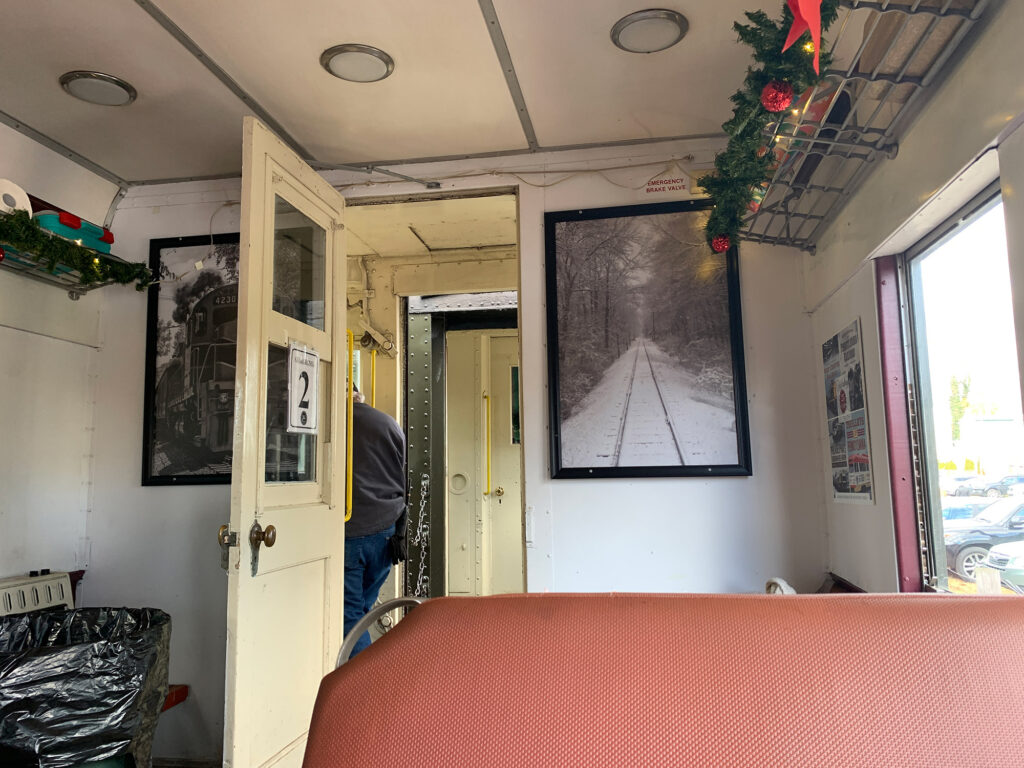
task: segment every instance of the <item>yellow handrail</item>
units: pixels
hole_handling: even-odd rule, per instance
[[[377,350],[373,349],[370,354],[371,360],[371,388],[370,403],[371,407],[375,407],[376,379],[376,362]]]
[[[482,395],[485,402],[485,412],[486,434],[485,440],[486,444],[486,489],[483,494],[488,496],[491,492],[491,403],[489,395]]]
[[[354,335],[352,331],[347,329],[348,374],[347,379],[347,416],[346,423],[347,429],[346,452],[346,504],[344,521],[351,520],[353,509],[353,455],[354,451],[353,426],[353,419],[354,401],[353,397],[354,377]]]

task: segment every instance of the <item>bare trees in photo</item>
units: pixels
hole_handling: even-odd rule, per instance
[[[643,289],[647,309],[643,334],[695,375],[701,388],[724,397],[732,397],[732,363],[726,255],[714,253],[705,244],[700,217],[675,214],[645,217],[648,230],[646,253],[647,282]]]
[[[639,268],[642,263],[642,239],[637,236],[636,218],[609,218],[558,223],[555,234],[557,262],[560,393],[560,407],[563,418],[568,417],[598,382],[609,365],[627,350],[638,334],[640,325],[634,296]]]
[[[557,222],[555,232],[559,365],[559,407],[563,419],[571,416],[614,361],[627,352],[636,338],[643,337],[657,345],[694,377],[698,387],[715,396],[731,397],[732,373],[728,286],[725,254],[713,254],[705,244],[702,229],[703,216],[690,213],[672,213]]]

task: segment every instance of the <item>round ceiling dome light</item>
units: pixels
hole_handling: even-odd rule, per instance
[[[69,94],[84,101],[94,104],[106,106],[123,106],[131,103],[137,99],[137,90],[123,79],[108,74],[91,71],[71,71],[62,75],[59,79],[62,88]]]
[[[372,46],[361,44],[349,43],[332,47],[324,51],[320,57],[320,63],[327,71],[338,78],[353,82],[376,82],[384,79],[392,73],[395,65],[392,57],[382,50]]]
[[[615,23],[611,31],[611,39],[616,46],[625,51],[636,53],[652,53],[670,48],[679,42],[686,35],[689,25],[687,19],[678,12],[665,9],[647,9],[628,14]]]

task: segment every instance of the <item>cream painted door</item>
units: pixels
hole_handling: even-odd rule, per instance
[[[248,116],[244,123],[241,237],[236,384],[230,530],[237,533],[237,546],[229,549],[224,765],[239,766],[300,766],[320,678],[331,669],[342,640],[344,476],[345,300],[346,275],[342,215],[345,200],[260,122]],[[288,376],[289,346],[319,354],[319,385],[311,394],[312,368],[297,379]],[[316,418],[319,430],[316,435],[287,431],[288,421],[299,423],[299,412],[288,411],[289,381],[296,397],[306,403],[307,426]],[[258,542],[257,527],[263,529],[264,543]],[[312,395],[318,394],[318,406],[314,411]]]
[[[518,396],[518,337],[515,331],[456,331],[447,333],[447,380],[448,507],[447,554],[449,594],[483,595],[524,592],[523,554],[524,550]]]

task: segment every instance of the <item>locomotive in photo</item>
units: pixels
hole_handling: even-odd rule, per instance
[[[232,448],[233,403],[237,330],[237,284],[227,284],[209,291],[194,305],[184,325],[184,339],[180,351],[166,366],[157,383],[154,408],[158,442],[170,444],[183,442],[194,447],[202,447],[217,458],[229,461]],[[168,462],[175,463],[174,457],[167,455]]]

